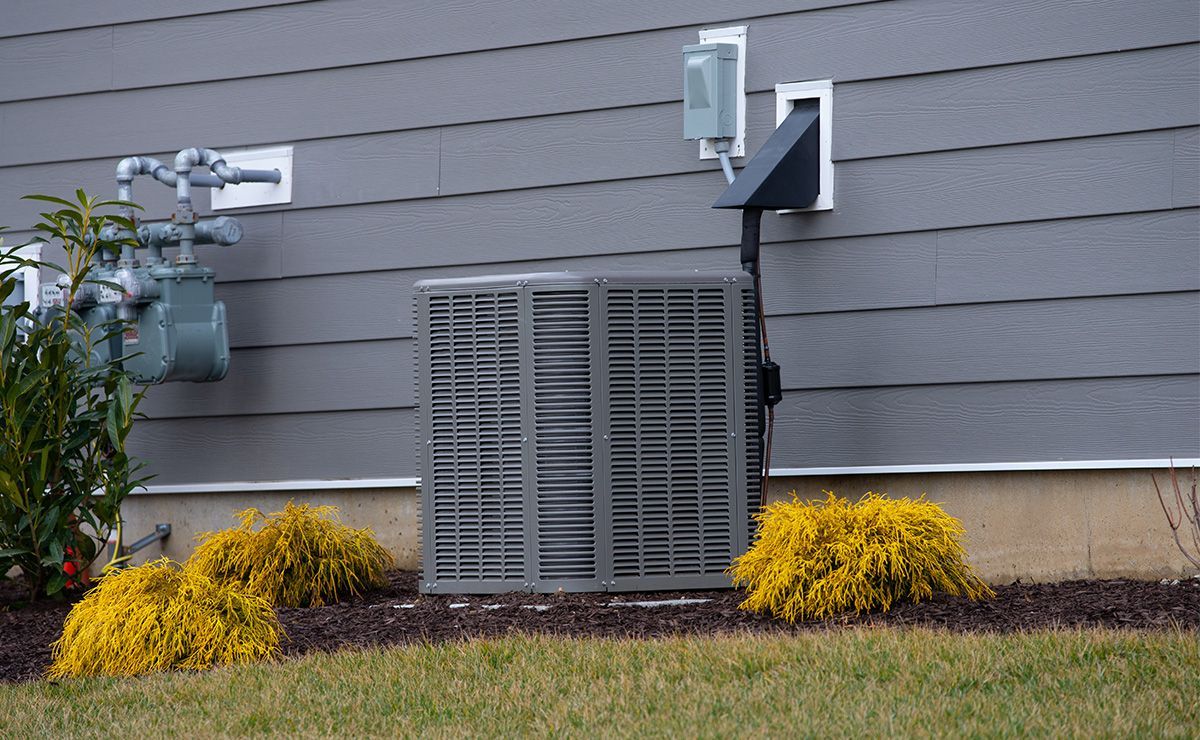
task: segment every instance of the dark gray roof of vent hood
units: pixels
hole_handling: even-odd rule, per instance
[[[795,107],[717,200],[712,208],[761,209],[780,209],[805,208],[814,202],[819,192],[819,140],[820,136],[819,101],[813,100],[796,100]]]

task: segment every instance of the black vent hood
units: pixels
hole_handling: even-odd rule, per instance
[[[819,195],[819,139],[820,135],[819,102],[814,100],[797,100],[795,107],[713,205],[714,208],[779,210],[809,207]]]

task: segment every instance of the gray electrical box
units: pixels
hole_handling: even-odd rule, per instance
[[[738,46],[719,42],[683,46],[684,76],[684,139],[691,140],[721,138],[734,138],[736,134],[736,91]]]

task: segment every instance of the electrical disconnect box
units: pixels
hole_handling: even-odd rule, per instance
[[[208,220],[198,219],[191,202],[191,186],[218,188],[244,182],[279,182],[282,174],[276,170],[246,170],[228,165],[215,150],[192,148],[177,153],[173,170],[151,157],[132,157],[122,160],[117,167],[118,201],[132,201],[132,180],[138,175],[147,175],[177,189],[177,206],[170,222],[138,226],[135,233],[108,233],[107,238],[132,237],[137,243],[122,245],[120,256],[103,250],[89,268],[88,280],[76,294],[70,307],[100,334],[111,334],[108,340],[92,347],[93,356],[101,361],[121,356],[123,365],[138,383],[153,384],[174,381],[206,382],[220,380],[228,373],[230,356],[224,303],[214,299],[214,270],[198,264],[193,247],[204,244],[232,245],[241,240],[243,228],[235,218],[223,216]],[[63,288],[60,284],[41,285],[42,312],[66,308]],[[163,248],[178,247],[179,251],[172,261],[164,258]],[[132,221],[135,217],[132,208],[125,207],[122,214]],[[197,166],[209,166],[211,174],[192,172]],[[114,321],[122,321],[122,332],[111,333]],[[144,262],[138,255],[144,249]]]
[[[684,67],[684,138],[689,140],[731,138],[736,137],[737,109],[737,68],[738,46],[730,43],[703,43],[683,47]]]

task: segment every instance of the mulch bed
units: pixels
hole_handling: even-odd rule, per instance
[[[995,600],[976,602],[944,596],[919,604],[902,604],[888,613],[793,625],[736,609],[743,595],[736,591],[606,594],[420,595],[414,572],[394,572],[389,586],[347,603],[317,608],[280,608],[278,612],[289,639],[283,650],[288,656],[351,647],[438,642],[521,633],[569,636],[646,637],[737,632],[786,633],[857,625],[918,626],[961,632],[1012,632],[1038,629],[1100,627],[1145,630],[1175,629],[1200,630],[1200,578],[1170,583],[1119,580],[997,586]],[[34,680],[41,676],[49,662],[49,644],[59,636],[70,602],[21,605],[19,593],[0,583],[0,682]],[[610,606],[610,602],[679,599],[710,599],[703,603],[664,607]]]

